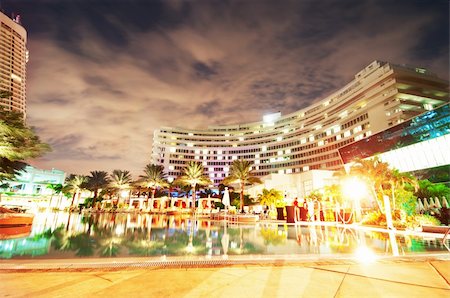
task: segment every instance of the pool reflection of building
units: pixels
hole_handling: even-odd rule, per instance
[[[37,216],[31,235],[24,239],[0,240],[0,258],[12,258],[16,256],[29,257],[39,255],[51,258],[55,253],[59,258],[86,257],[94,256],[105,257],[151,256],[173,256],[194,255],[200,258],[209,258],[222,257],[225,251],[229,255],[306,255],[326,257],[338,254],[346,256],[350,256],[363,244],[378,255],[390,256],[394,252],[389,235],[384,233],[356,230],[347,226],[295,225],[279,225],[275,223],[261,223],[250,225],[228,224],[226,231],[223,221],[195,220],[188,217],[141,214],[96,214],[90,215],[59,213],[44,213]],[[439,239],[425,239],[404,234],[395,236],[399,254],[421,251],[447,251]],[[228,241],[221,242],[226,233]],[[192,248],[187,250],[191,238]]]

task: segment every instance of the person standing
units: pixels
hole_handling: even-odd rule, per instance
[[[296,196],[293,203],[294,207],[294,221],[296,222],[300,221],[301,217],[300,216],[300,208],[299,204],[298,199]]]
[[[305,199],[301,199],[300,204],[300,217],[301,221],[307,221],[308,217],[308,213],[307,204]]]

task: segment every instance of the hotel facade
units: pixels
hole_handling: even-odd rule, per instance
[[[0,106],[4,109],[21,113],[26,117],[26,64],[28,61],[28,51],[26,47],[27,41],[27,32],[20,23],[20,17],[17,16],[12,19],[0,11],[0,90],[5,91],[9,91],[12,95],[9,97],[0,99]]]
[[[375,61],[355,75],[354,79],[344,87],[318,102],[304,109],[285,115],[276,113],[264,116],[262,121],[232,125],[211,126],[203,130],[196,130],[184,128],[162,127],[154,132],[152,155],[152,163],[163,165],[169,177],[178,177],[181,173],[187,161],[197,161],[202,163],[215,185],[219,184],[228,174],[231,163],[238,158],[252,161],[255,175],[262,176],[273,174],[292,174],[315,170],[336,170],[342,168],[343,164],[338,149],[404,122],[413,117],[446,104],[449,100],[448,83],[422,68],[401,66],[383,62]]]

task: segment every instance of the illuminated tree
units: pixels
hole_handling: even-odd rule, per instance
[[[281,191],[275,189],[271,189],[269,190],[264,188],[261,194],[258,195],[258,200],[261,205],[262,205],[268,206],[272,208],[280,201],[284,199],[283,195]]]
[[[243,213],[244,205],[244,190],[246,185],[251,185],[263,182],[257,177],[253,175],[251,162],[244,160],[234,160],[230,167],[229,176],[224,179],[222,183],[227,184],[238,183],[240,186],[240,209]]]
[[[7,111],[1,108],[0,109],[0,180],[11,179],[26,166],[25,160],[38,157],[51,150],[47,144],[41,142],[38,136],[25,123],[22,114],[14,111]],[[2,96],[8,93],[2,92]]]
[[[72,194],[72,199],[71,203],[70,208],[72,208],[76,197],[80,198],[81,193],[83,189],[86,189],[86,183],[89,179],[85,176],[81,175],[77,175],[71,174],[66,179],[66,183]]]
[[[202,186],[211,184],[212,182],[207,175],[204,174],[204,168],[202,164],[198,162],[189,162],[183,170],[183,175],[179,177],[175,183],[183,185],[190,185],[192,190],[193,205],[193,209],[195,210],[196,188],[197,185]]]
[[[132,178],[130,172],[126,170],[113,170],[112,174],[111,175],[111,181],[110,186],[117,191],[118,198],[120,201],[120,192],[123,190],[130,189],[130,185],[132,182]]]
[[[89,176],[87,178],[87,188],[92,191],[93,191],[94,195],[93,200],[93,206],[95,206],[98,195],[98,193],[100,189],[104,189],[108,187],[110,182],[110,179],[107,172],[103,171],[91,171]]]
[[[140,175],[140,181],[142,185],[151,191],[152,204],[153,204],[153,200],[155,196],[156,189],[160,187],[166,187],[169,185],[167,181],[166,175],[164,172],[164,167],[160,165],[148,164],[144,169],[144,175]]]

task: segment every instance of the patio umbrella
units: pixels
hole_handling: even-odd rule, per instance
[[[419,214],[424,212],[425,211],[424,206],[421,199],[419,197],[418,202],[418,203],[416,207],[416,213]]]
[[[435,207],[439,209],[443,208],[442,207],[441,203],[440,202],[438,197],[435,197]]]
[[[424,210],[426,211],[430,209],[430,206],[428,202],[427,198],[423,198],[423,200]]]
[[[442,198],[442,207],[447,208],[449,208],[449,206],[448,202],[445,197],[444,195]]]
[[[227,210],[230,205],[230,197],[228,189],[228,187],[225,187],[224,193],[223,195],[222,202]]]

